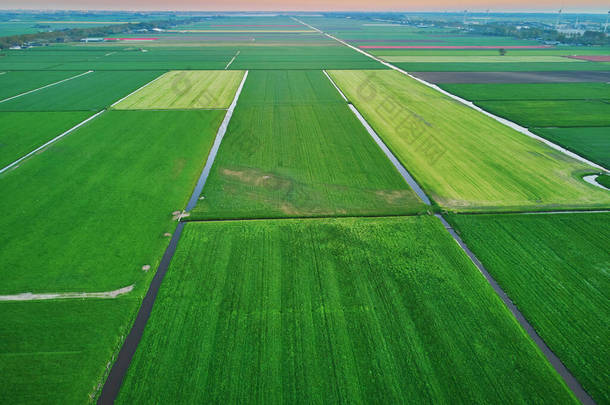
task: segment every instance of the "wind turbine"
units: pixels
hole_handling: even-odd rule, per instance
[[[608,11],[608,12],[604,28],[604,33],[606,33],[608,25],[608,18],[610,15],[610,11]]]
[[[463,25],[466,25],[467,23],[467,14],[468,10],[464,10]]]
[[[556,25],[555,29],[558,30],[559,28],[559,24],[562,11],[562,9],[560,9],[558,13],[557,19],[556,21]]]

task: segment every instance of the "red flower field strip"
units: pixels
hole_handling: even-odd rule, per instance
[[[553,46],[547,45],[516,46],[504,46],[500,45],[496,46],[403,46],[395,45],[397,46],[385,45],[372,45],[368,46],[360,46],[361,49],[498,49],[502,48],[507,49],[539,49],[550,48]]]

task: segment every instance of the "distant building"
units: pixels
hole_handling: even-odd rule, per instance
[[[580,36],[584,34],[586,30],[582,29],[565,28],[561,28],[557,30],[558,33],[564,35],[568,37]]]

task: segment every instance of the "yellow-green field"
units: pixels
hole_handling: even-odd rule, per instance
[[[610,206],[610,193],[585,183],[580,176],[596,170],[508,127],[396,71],[329,71],[330,75],[408,169],[429,195],[442,207],[454,210],[470,211],[489,210],[530,210],[605,207]]]
[[[158,79],[114,106],[115,109],[127,110],[180,109],[228,108],[243,76],[244,71],[172,71],[166,73]]]

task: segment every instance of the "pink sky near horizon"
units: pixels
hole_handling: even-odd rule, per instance
[[[564,8],[564,12],[606,12],[610,6],[609,0],[573,0],[569,2],[562,0],[438,0],[336,0],[332,1],[324,0],[214,0],[210,1],[192,0],[59,0],[52,1],[32,0],[3,0],[0,9],[78,9],[101,10],[151,10],[202,11],[263,11],[267,10],[282,11],[340,11],[344,10],[381,11],[455,11],[467,9],[474,11],[484,11],[489,8],[493,11],[555,11],[560,8]]]

